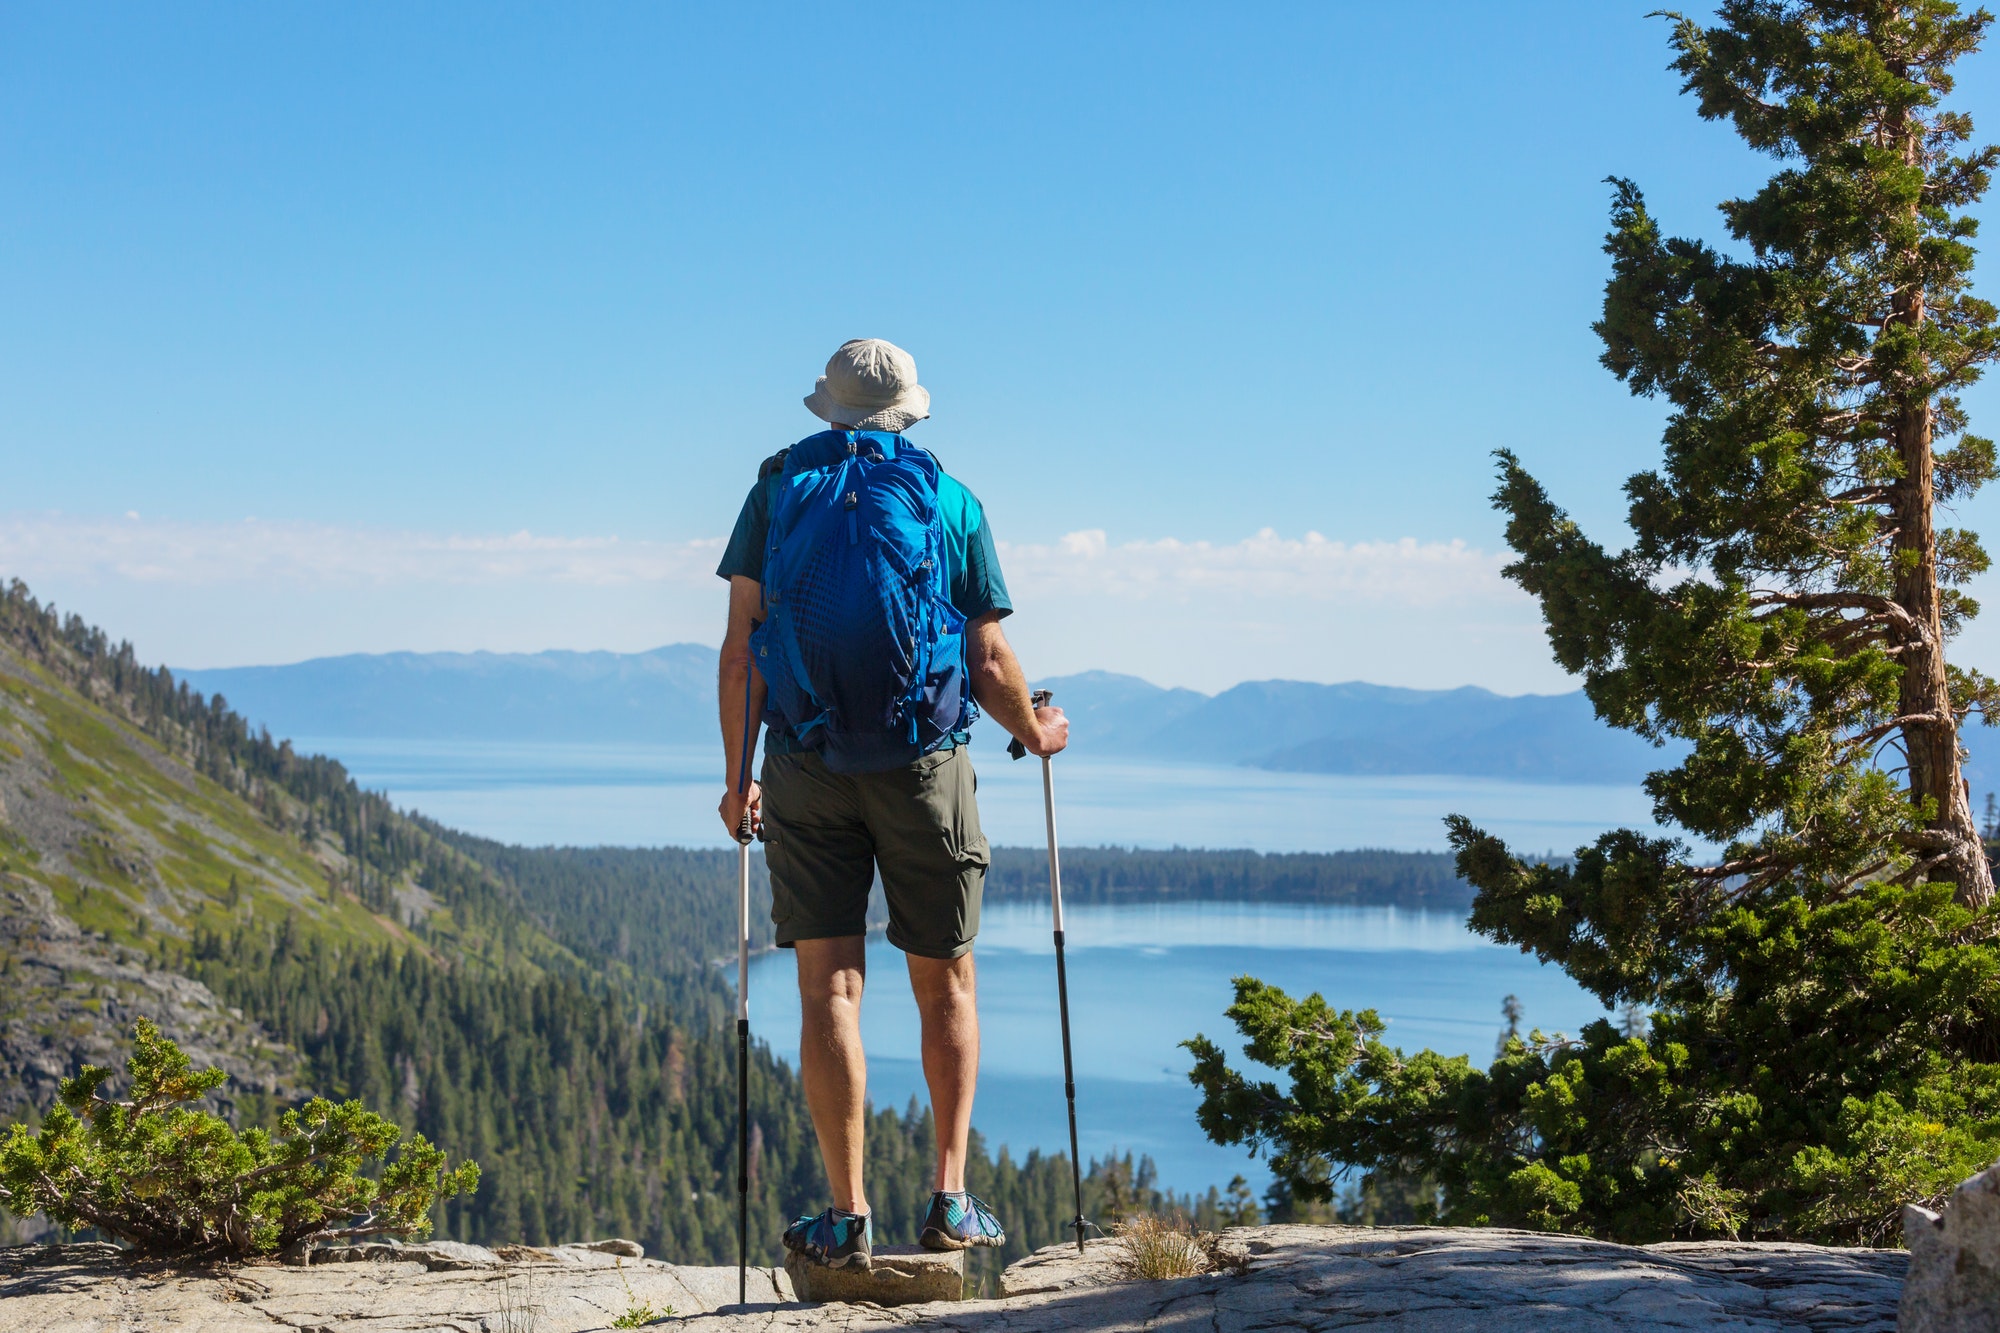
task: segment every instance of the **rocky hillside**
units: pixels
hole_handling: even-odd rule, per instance
[[[188,948],[202,936],[262,931],[349,949],[415,949],[427,957],[490,958],[495,913],[462,910],[504,898],[503,886],[481,882],[481,869],[352,785],[332,761],[304,759],[266,737],[254,737],[221,708],[135,663],[129,650],[74,622],[60,624],[17,585],[0,598],[0,1117],[48,1103],[56,1080],[86,1060],[112,1064],[136,1017],[149,1017],[199,1059],[230,1070],[230,1095],[288,1099],[304,1086],[298,1053],[185,973]],[[511,956],[525,966],[563,953],[524,919],[513,921]],[[423,857],[394,858],[400,844],[422,845],[462,903],[458,914],[422,881]]]
[[[219,1002],[206,987],[161,965],[161,948],[202,928],[296,914],[331,931],[387,939],[389,929],[346,895],[328,894],[346,859],[329,839],[287,837],[139,725],[108,689],[95,700],[69,687],[58,662],[0,638],[0,978],[0,1115],[13,1116],[52,1099],[55,1081],[83,1061],[114,1062],[121,1035],[137,1017],[150,1017],[198,1059],[228,1068],[235,1088],[285,1095],[299,1084],[298,1055]]]
[[[359,789],[335,760],[297,753],[74,617],[60,618],[17,584],[0,589],[0,1127],[50,1104],[57,1080],[87,1062],[118,1066],[134,1020],[148,1016],[198,1060],[233,1075],[217,1102],[240,1123],[261,1123],[305,1093],[357,1098],[483,1170],[479,1193],[440,1207],[437,1235],[462,1241],[552,1243],[617,1233],[679,1262],[717,1261],[735,1253],[735,1055],[725,977],[710,961],[734,947],[733,855],[717,852],[524,849],[463,837]],[[821,1167],[793,1072],[760,1047],[751,1061],[752,1237],[771,1260],[785,1220],[824,1205]],[[1009,1254],[984,1257],[983,1274],[1058,1236],[1070,1179],[1066,1158],[990,1154],[978,1145],[969,1166],[972,1187],[1013,1222]],[[885,1240],[914,1240],[934,1145],[927,1113],[879,1110],[869,1132],[870,1174],[892,1192],[877,1218]],[[1106,1163],[1086,1179],[1086,1195],[1145,1201],[1131,1162]],[[36,1234],[0,1215],[0,1239]],[[1215,1201],[1176,1200],[1213,1214]]]

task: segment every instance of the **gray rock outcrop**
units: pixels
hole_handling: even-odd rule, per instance
[[[606,1329],[627,1313],[645,1309],[655,1316],[698,1314],[737,1300],[735,1268],[679,1267],[602,1251],[587,1245],[486,1247],[436,1242],[409,1246],[370,1244],[317,1253],[311,1266],[264,1264],[192,1269],[134,1262],[109,1245],[18,1246],[0,1250],[0,1327],[48,1333],[124,1333],[159,1330],[217,1333],[561,1333]],[[749,1301],[766,1309],[792,1298],[782,1270],[751,1269]]]
[[[1987,1333],[2000,1329],[2000,1163],[1961,1183],[1941,1214],[1915,1204],[1904,1209],[1905,1238],[1910,1257],[1908,1277],[1901,1302],[1900,1328],[1909,1333]]]
[[[1525,1333],[1529,1330],[1893,1330],[1906,1258],[1903,1252],[1772,1244],[1672,1244],[1632,1248],[1571,1237],[1475,1229],[1274,1226],[1231,1230],[1223,1241],[1224,1267],[1209,1274],[1161,1281],[1130,1281],[1118,1241],[1050,1247],[1008,1269],[1002,1299],[898,1306],[797,1304],[783,1270],[752,1270],[751,1310],[737,1311],[734,1268],[681,1268],[585,1248],[385,1246],[381,1257],[303,1267],[245,1266],[199,1272],[133,1264],[108,1246],[14,1247],[0,1252],[0,1325],[53,1333],[196,1329],[227,1333],[411,1333],[447,1329],[457,1333],[569,1333],[606,1328],[627,1311],[672,1309],[687,1333],[871,1333],[919,1325],[959,1333],[1123,1333],[1185,1327],[1228,1333],[1276,1328]]]
[[[1785,1244],[1667,1244],[1633,1248],[1579,1238],[1485,1229],[1276,1226],[1230,1230],[1222,1246],[1236,1266],[1201,1276],[1146,1282],[1126,1278],[1117,1241],[1094,1241],[1082,1256],[1072,1244],[1050,1247],[1008,1269],[1003,1300],[873,1310],[866,1307],[785,1308],[758,1317],[758,1330],[864,1333],[916,1325],[962,1333],[1131,1333],[1189,1326],[1215,1333],[1247,1333],[1274,1328],[1543,1333],[1547,1330],[1891,1330],[1894,1326],[1905,1256],[1899,1251],[1849,1250]],[[741,1333],[749,1327],[724,1314],[707,1314],[685,1322],[687,1333]]]

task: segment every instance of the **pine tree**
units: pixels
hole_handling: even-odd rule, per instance
[[[1246,979],[1231,1012],[1256,1059],[1291,1072],[1290,1097],[1230,1070],[1214,1044],[1196,1039],[1204,1125],[1220,1141],[1268,1141],[1280,1180],[1320,1198],[1343,1167],[1440,1185],[1442,1215],[1640,1238],[1756,1233],[1851,1241],[1892,1240],[1903,1200],[1933,1198],[2000,1150],[2000,962],[1994,946],[1993,880],[1962,772],[1959,725],[2000,702],[1994,681],[1947,663],[1946,644],[1978,608],[1960,589],[1988,560],[1973,534],[1935,525],[1937,511],[1995,476],[1994,445],[1969,433],[1959,394],[1996,354],[1996,309],[1970,295],[1972,218],[2000,150],[1968,147],[1970,120],[1944,106],[1955,61],[1977,48],[1992,18],[1940,0],[1724,0],[1713,28],[1675,17],[1673,64],[1701,110],[1780,163],[1761,191],[1721,205],[1729,246],[1666,236],[1633,183],[1615,181],[1602,362],[1634,391],[1669,404],[1664,464],[1627,482],[1633,545],[1616,553],[1587,538],[1513,455],[1502,452],[1497,505],[1508,515],[1509,575],[1541,600],[1552,648],[1607,721],[1688,752],[1647,780],[1659,820],[1692,833],[1698,844],[1615,831],[1559,867],[1520,857],[1461,817],[1449,822],[1461,872],[1477,889],[1473,927],[1560,965],[1607,1004],[1646,1011],[1649,1023],[1507,1040],[1492,1066],[1384,1047],[1375,1013],[1338,1013]]]
[[[1602,716],[1652,737],[1691,740],[1694,755],[1650,784],[1665,818],[1733,850],[1704,876],[1772,883],[1893,861],[1906,879],[1949,879],[1965,904],[1984,905],[1994,890],[1960,764],[1957,724],[1996,697],[1990,679],[1947,665],[1945,643],[1978,608],[1956,588],[1989,563],[1973,534],[1934,526],[1937,506],[1970,494],[1994,475],[1994,445],[1969,434],[1958,395],[1996,354],[1995,308],[1967,294],[1975,223],[1962,211],[1985,190],[1997,149],[1962,152],[1970,119],[1940,107],[1954,61],[1974,48],[1991,18],[1940,0],[1914,4],[1731,0],[1713,31],[1680,21],[1675,64],[1707,119],[1730,119],[1747,142],[1787,164],[1754,196],[1721,207],[1740,258],[1688,239],[1664,239],[1635,185],[1618,181],[1604,319],[1605,364],[1635,391],[1670,403],[1666,467],[1628,482],[1635,546],[1615,556],[1584,537],[1508,454],[1499,499],[1508,514],[1513,577],[1542,600],[1558,661],[1581,675]],[[1878,759],[1885,747],[1901,761],[1902,783]]]

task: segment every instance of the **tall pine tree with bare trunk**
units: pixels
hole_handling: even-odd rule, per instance
[[[1634,391],[1670,405],[1662,465],[1627,482],[1633,544],[1615,552],[1586,537],[1512,454],[1501,453],[1497,505],[1508,515],[1509,575],[1540,599],[1554,651],[1608,722],[1685,748],[1685,759],[1648,777],[1658,818],[1700,844],[1612,832],[1559,868],[1522,860],[1461,817],[1450,821],[1461,873],[1478,888],[1473,927],[1560,965],[1607,1004],[1652,1010],[1646,1031],[1594,1024],[1578,1039],[1510,1039],[1493,1067],[1382,1046],[1374,1014],[1340,1014],[1246,979],[1232,1013],[1257,1059],[1292,1073],[1292,1092],[1242,1078],[1209,1041],[1194,1041],[1205,1126],[1218,1139],[1270,1147],[1278,1176],[1309,1196],[1347,1165],[1438,1184],[1443,1215],[1642,1237],[1754,1233],[1891,1240],[1900,1202],[1935,1195],[2000,1152],[2000,973],[1990,869],[1963,775],[1959,728],[2000,702],[1994,681],[1947,662],[1946,645],[1978,608],[1960,589],[1989,563],[1973,534],[1937,524],[1939,512],[1995,476],[1995,446],[1969,432],[1959,396],[2000,349],[1995,307],[1969,294],[1976,203],[2000,153],[1970,146],[1970,120],[1947,106],[1955,61],[1976,49],[1993,19],[1942,0],[1724,0],[1711,27],[1673,15],[1674,66],[1705,119],[1725,121],[1778,167],[1758,193],[1722,204],[1727,245],[1666,236],[1633,183],[1615,181],[1602,362]]]
[[[1680,21],[1675,65],[1706,118],[1730,120],[1749,144],[1786,162],[1757,195],[1722,206],[1738,256],[1661,234],[1634,185],[1619,181],[1604,320],[1605,365],[1634,389],[1672,404],[1665,468],[1628,482],[1636,545],[1611,557],[1552,511],[1539,486],[1507,456],[1500,502],[1509,513],[1514,577],[1543,600],[1558,660],[1581,674],[1605,718],[1649,735],[1691,740],[1694,757],[1652,784],[1664,818],[1733,849],[1724,865],[1701,873],[1765,884],[1854,870],[1951,881],[1968,906],[1990,901],[1994,885],[1962,773],[1957,727],[1994,696],[1991,680],[1947,665],[1946,642],[1977,609],[1956,587],[1988,564],[1972,534],[1935,525],[1937,509],[1993,477],[1994,445],[1967,433],[1958,395],[1996,353],[1995,308],[1967,294],[1974,223],[1962,212],[1985,190],[1996,150],[1963,151],[1971,123],[1941,106],[1954,62],[1977,44],[1990,19],[1945,4],[1733,2],[1713,31]],[[1885,750],[1900,760],[1901,802],[1873,782]],[[1884,865],[1850,861],[1858,833]]]

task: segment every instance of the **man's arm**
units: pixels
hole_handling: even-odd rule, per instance
[[[746,808],[750,811],[754,832],[761,830],[761,790],[753,779],[743,793],[737,790],[745,760],[745,680],[750,680],[749,754],[754,752],[767,692],[763,679],[753,670],[749,638],[763,611],[761,583],[751,577],[731,576],[728,621],[718,669],[718,707],[725,754],[725,793],[717,810],[732,837],[739,833]]]
[[[965,633],[973,696],[984,711],[1036,756],[1052,756],[1067,746],[1069,726],[1061,708],[1050,706],[1035,710],[1024,674],[1000,626],[1000,612],[994,610],[969,621]]]

